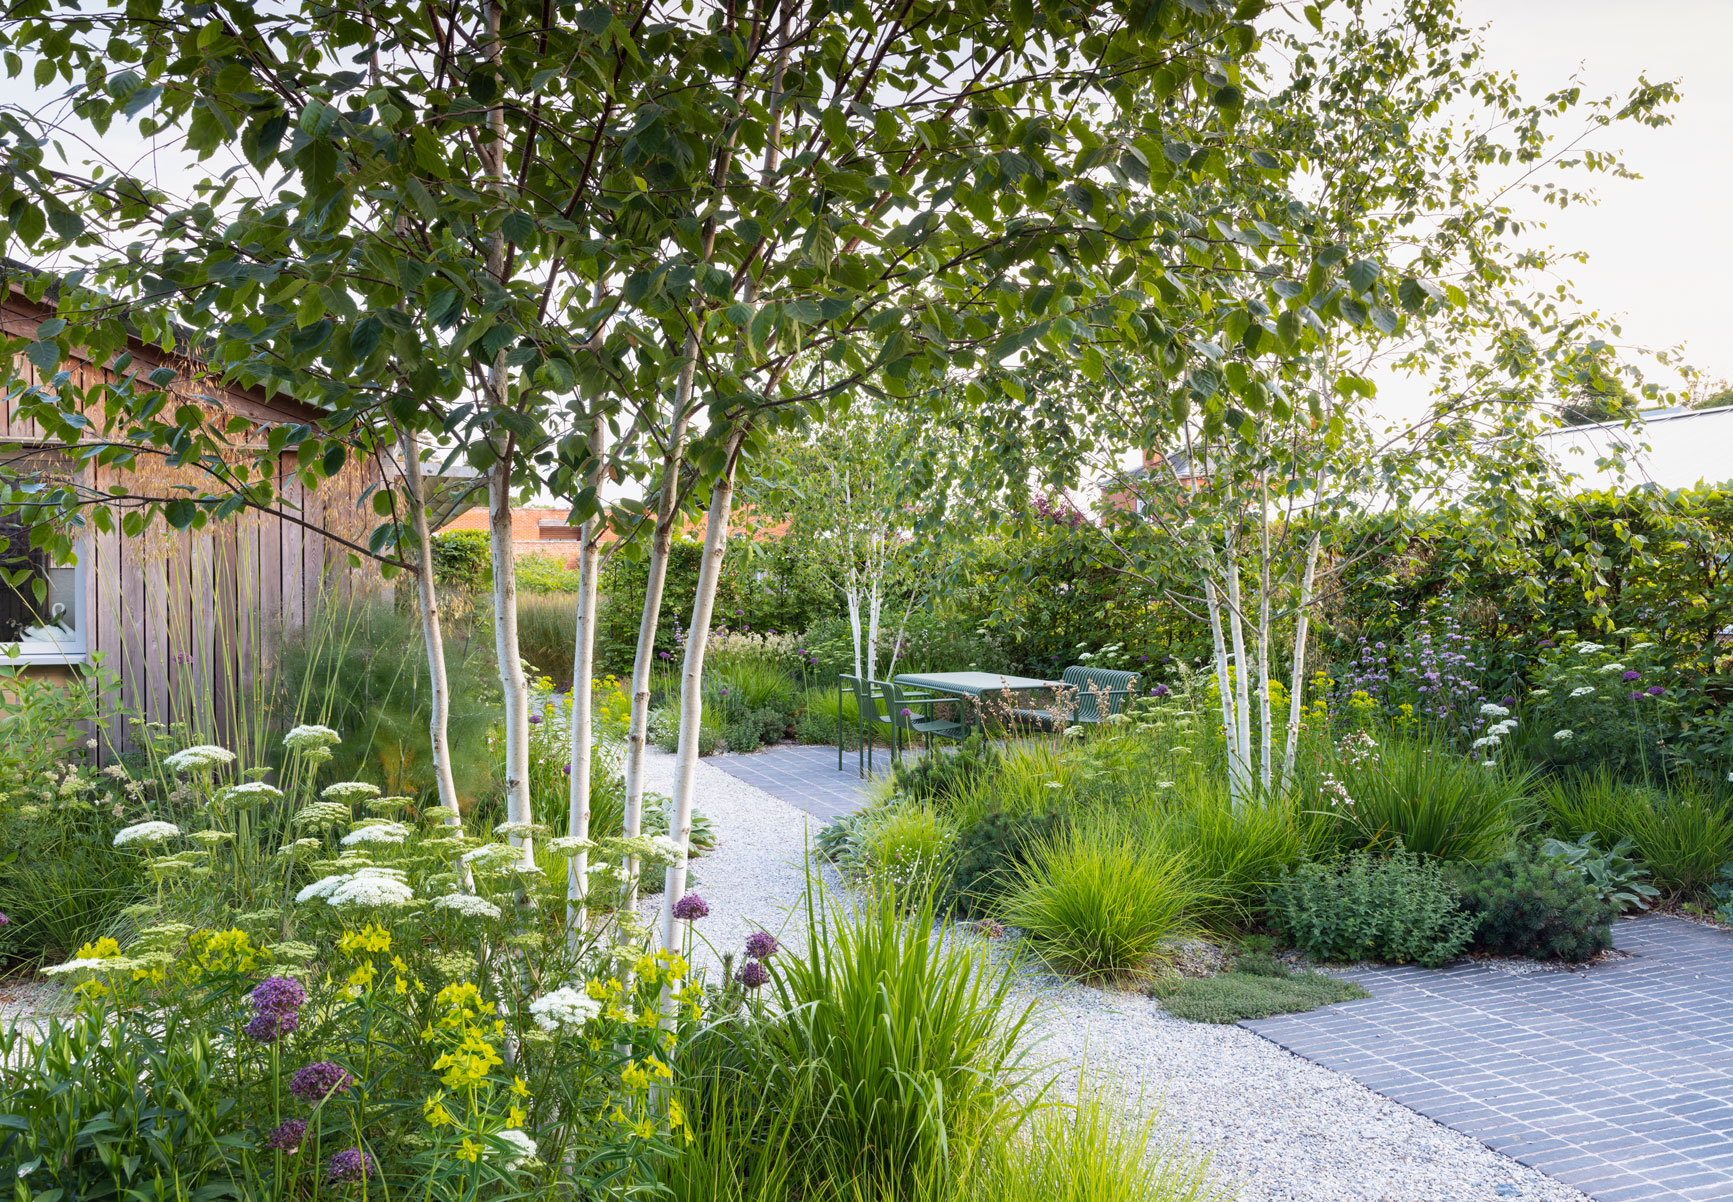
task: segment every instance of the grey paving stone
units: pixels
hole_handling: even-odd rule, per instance
[[[1514,973],[1466,960],[1438,971],[1407,967],[1360,969],[1349,974],[1374,996],[1314,1012],[1243,1024],[1293,1052],[1321,1063],[1606,1202],[1733,1200],[1733,934],[1659,915],[1620,922],[1614,943],[1628,958],[1582,970]]]

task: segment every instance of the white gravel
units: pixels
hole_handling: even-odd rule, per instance
[[[1585,1202],[1585,1195],[1242,1028],[1189,1023],[1173,1018],[1142,995],[1079,986],[1027,969],[1018,992],[1037,1006],[1035,1059],[1056,1074],[1074,1078],[1081,1071],[1093,1085],[1115,1079],[1131,1103],[1161,1107],[1156,1139],[1185,1141],[1193,1155],[1208,1154],[1215,1179],[1244,1202]],[[717,951],[737,951],[750,931],[767,928],[787,943],[800,940],[805,924],[799,905],[807,882],[806,848],[820,821],[767,793],[700,761],[695,803],[708,815],[717,838],[716,850],[691,862],[692,889],[706,898],[712,914],[697,927]],[[646,765],[648,788],[671,794],[673,757],[652,751]],[[840,883],[827,869],[827,885]]]

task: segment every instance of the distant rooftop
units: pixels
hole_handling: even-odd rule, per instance
[[[1699,410],[1677,407],[1643,412],[1628,429],[1621,421],[1560,429],[1545,435],[1560,463],[1579,477],[1571,486],[1575,492],[1617,487],[1629,488],[1647,484],[1667,489],[1733,483],[1733,408]],[[1624,476],[1597,469],[1594,462],[1622,447],[1627,448]]]

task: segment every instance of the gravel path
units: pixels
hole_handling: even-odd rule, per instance
[[[1248,1030],[1182,1022],[1140,995],[1076,986],[1035,970],[1025,970],[1019,992],[1038,1007],[1036,1060],[1069,1078],[1082,1069],[1093,1083],[1111,1074],[1132,1102],[1161,1107],[1157,1138],[1185,1138],[1193,1154],[1209,1153],[1214,1176],[1243,1202],[1493,1202],[1513,1198],[1536,1202],[1583,1202],[1586,1196],[1331,1071],[1285,1051]],[[805,849],[817,821],[780,799],[702,762],[697,767],[696,806],[709,816],[718,841],[715,851],[692,861],[692,887],[708,901],[712,914],[699,927],[719,951],[736,950],[750,930],[767,928],[786,941],[799,940],[804,924],[798,905],[806,884]],[[671,794],[673,757],[651,751],[646,767],[648,788]],[[827,885],[839,885],[833,871],[825,870]]]

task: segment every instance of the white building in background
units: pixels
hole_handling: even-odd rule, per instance
[[[1630,426],[1617,422],[1565,428],[1544,435],[1560,464],[1575,477],[1569,487],[1576,492],[1610,489],[1630,489],[1647,485],[1667,489],[1723,485],[1733,482],[1733,408],[1698,410],[1675,408],[1645,412]],[[1622,477],[1616,468],[1596,466],[1598,461],[1622,456],[1625,462]]]

